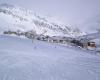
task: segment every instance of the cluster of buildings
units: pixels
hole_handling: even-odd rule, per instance
[[[24,36],[28,38],[33,40],[34,39],[44,41],[51,43],[55,43],[66,44],[71,44],[82,48],[94,50],[96,47],[96,43],[94,41],[86,40],[88,39],[83,39],[79,40],[74,38],[68,37],[54,36],[51,37],[47,35],[39,35],[35,33],[37,32],[33,31],[24,32],[16,31],[5,31],[4,34],[14,34],[20,36]]]

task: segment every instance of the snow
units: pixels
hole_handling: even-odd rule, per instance
[[[21,38],[10,36],[6,36],[2,35],[1,37],[0,35],[0,80],[100,80],[100,56],[95,54],[88,53],[87,51],[83,52],[83,51],[77,48],[74,48],[66,46],[55,44],[45,42],[34,40],[33,42],[30,40],[25,38]]]
[[[40,34],[44,32],[44,31],[48,31],[44,34],[46,35],[53,36],[69,36],[67,37],[71,36],[73,37],[83,35],[83,34],[79,29],[78,31],[76,27],[75,29],[70,26],[68,26],[60,22],[60,21],[53,18],[48,17],[39,15],[40,14],[37,14],[34,12],[20,7],[7,4],[1,4],[0,7],[0,29],[3,29],[0,31],[8,31],[6,30],[17,31],[17,30],[24,31],[34,30],[38,33],[36,34]]]
[[[25,31],[34,30],[39,34],[46,32],[45,36],[46,35],[53,36],[63,36],[72,37],[81,36],[81,38],[84,38],[95,39],[95,42],[97,42],[98,49],[98,53],[94,51],[89,51],[74,47],[70,46],[64,44],[64,45],[57,44],[44,42],[43,41],[33,40],[33,41],[24,37],[20,37],[13,35],[7,36],[9,35],[0,35],[0,80],[100,80],[100,56],[99,52],[100,44],[100,39],[96,39],[99,37],[100,37],[100,33],[95,33],[82,36],[82,35],[87,33],[83,32],[76,28],[74,30],[73,28],[62,23],[53,18],[51,18],[37,14],[32,11],[21,8],[20,7],[7,4],[2,4],[4,5],[0,5],[0,34],[4,31],[10,30],[13,31],[18,31],[16,30]]]

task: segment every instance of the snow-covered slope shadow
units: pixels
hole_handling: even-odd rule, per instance
[[[0,80],[100,80],[100,57],[95,55],[87,54],[86,52],[82,52],[78,50],[75,50],[70,48],[64,47],[54,44],[47,43],[45,42],[37,41],[33,41],[33,44],[32,41],[28,39],[24,39],[16,37],[4,36],[0,36]]]

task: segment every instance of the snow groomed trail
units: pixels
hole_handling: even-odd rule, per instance
[[[28,39],[8,36],[0,36],[0,80],[100,80],[100,56],[89,54],[80,50],[75,49],[58,45],[56,44],[52,44],[40,41],[33,41],[33,44],[32,41]]]

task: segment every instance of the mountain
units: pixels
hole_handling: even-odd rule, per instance
[[[32,30],[36,31],[37,34],[40,34],[44,32],[46,33],[43,35],[56,36],[64,36],[73,37],[83,35],[83,33],[77,28],[73,28],[69,26],[67,26],[54,19],[49,17],[41,16],[40,15],[35,13],[32,11],[16,6],[8,4],[1,4],[0,7],[0,32],[11,30],[12,31],[18,31],[16,30],[24,31],[28,31]]]

